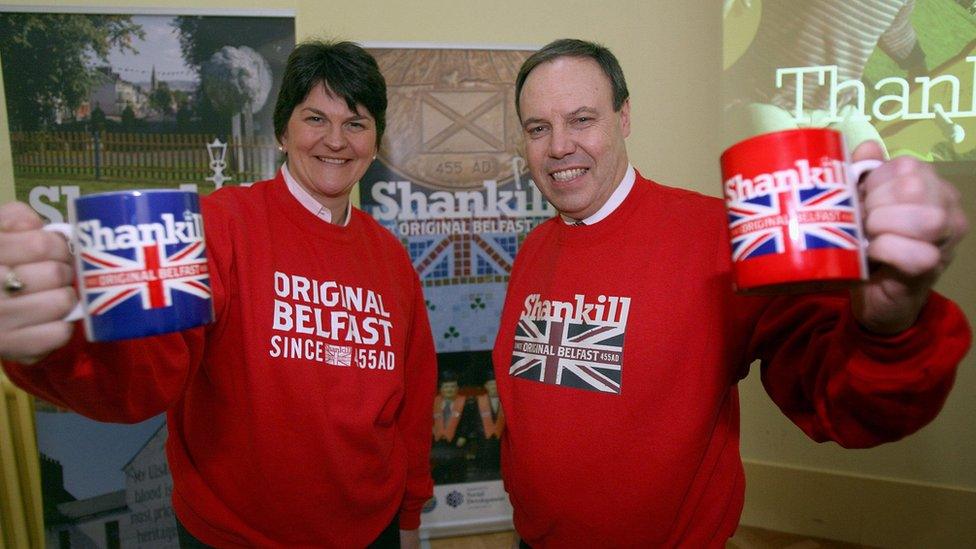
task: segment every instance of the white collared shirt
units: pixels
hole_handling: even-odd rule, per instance
[[[608,199],[600,209],[592,215],[582,220],[583,224],[588,225],[594,224],[604,219],[616,210],[625,199],[634,185],[636,178],[636,172],[632,165],[628,164],[627,169],[623,178],[617,187]],[[569,225],[575,224],[578,220],[562,214],[560,214],[564,222]]]
[[[303,187],[294,178],[290,173],[286,163],[282,165],[281,170],[288,189],[295,199],[313,214],[328,223],[332,223],[332,216],[331,211],[320,203]],[[347,203],[347,209],[345,219],[341,226],[347,226],[351,215],[351,199]]]

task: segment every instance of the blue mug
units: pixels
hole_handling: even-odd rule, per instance
[[[61,233],[70,240],[75,260],[77,285],[80,302],[66,320],[84,319],[87,340],[94,342],[136,338],[182,330],[206,324],[213,320],[212,296],[199,197],[195,192],[175,190],[140,190],[90,194],[68,201],[68,223],[49,224],[44,229]]]

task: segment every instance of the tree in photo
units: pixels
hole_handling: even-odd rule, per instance
[[[131,105],[126,105],[121,114],[121,126],[123,131],[130,132],[135,131],[137,124],[137,119],[134,110]]]
[[[149,102],[150,106],[162,115],[170,115],[175,114],[178,106],[173,92],[166,82],[161,82],[149,93]]]
[[[266,61],[273,75],[282,68],[285,58],[294,46],[293,22],[284,20],[282,24],[269,24],[267,19],[244,17],[180,16],[174,18],[172,25],[177,32],[184,60],[190,66],[198,70],[202,79],[206,78],[206,66],[214,64],[227,55],[219,53],[228,46],[238,52],[252,52]],[[227,110],[227,99],[233,99],[222,90],[213,94],[201,89],[193,106],[193,116],[206,130],[225,136],[230,134],[232,130]],[[264,113],[256,123],[264,124],[263,131],[270,131],[270,105],[265,103]],[[269,93],[270,97],[276,96],[276,84],[272,83]]]
[[[267,21],[260,18],[237,17],[232,19],[234,31],[232,35],[227,32],[228,22],[226,17],[200,16],[180,16],[175,18],[173,25],[179,33],[179,39],[184,59],[191,66],[199,68],[212,57],[214,53],[226,46],[246,46],[253,47],[258,44],[274,44],[289,39],[289,35],[283,35],[278,25],[269,25]],[[290,49],[291,44],[284,44]]]
[[[217,112],[224,116],[233,117],[241,116],[250,121],[251,115],[261,109],[267,101],[272,85],[272,74],[268,63],[258,52],[246,46],[236,47],[224,46],[201,66],[201,87]],[[247,135],[252,131],[251,122],[244,123]]]
[[[132,50],[131,40],[145,36],[141,26],[132,22],[131,16],[122,15],[36,13],[0,13],[0,57],[3,65],[9,123],[12,130],[34,130],[58,123],[65,115],[69,117],[88,97],[92,86],[99,76],[91,62],[96,59],[107,63],[107,54],[114,48]]]

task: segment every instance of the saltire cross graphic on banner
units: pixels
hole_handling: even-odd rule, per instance
[[[438,152],[443,150],[504,151],[507,146],[492,126],[497,125],[504,115],[505,94],[496,92],[462,91],[435,91],[423,94],[422,99],[423,124],[421,128],[423,135],[423,150],[427,152]]]
[[[133,259],[105,251],[87,250],[81,254],[86,297],[91,299],[89,309],[92,315],[100,315],[114,308],[134,296],[140,296],[142,309],[153,309],[171,306],[173,301],[173,292],[184,292],[207,300],[211,295],[208,270],[203,242],[199,240],[185,244],[174,245],[172,253],[166,253],[164,244],[154,243],[135,247]]]
[[[737,261],[769,254],[792,252],[794,239],[790,237],[792,231],[803,238],[796,239],[801,249],[856,249],[860,246],[857,221],[849,190],[845,188],[814,188],[808,189],[797,189],[757,196],[751,199],[739,201],[729,207],[729,218],[733,260]],[[790,211],[797,211],[798,224],[794,227],[789,226]]]
[[[619,394],[621,389],[622,360],[624,329],[621,325],[559,319],[551,320],[533,320],[521,318],[516,327],[512,362],[509,373],[513,376],[556,385]]]

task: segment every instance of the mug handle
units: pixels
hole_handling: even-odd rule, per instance
[[[42,228],[46,231],[60,233],[66,240],[69,248],[69,252],[74,256],[73,235],[74,231],[73,226],[67,223],[49,223]],[[62,320],[68,322],[76,321],[84,317],[84,311],[80,296],[79,300],[74,309],[65,316]]]
[[[862,160],[854,163],[849,166],[849,176],[852,182],[853,181],[856,188],[862,176],[867,172],[877,168],[884,163],[882,161],[875,159],[868,159],[866,160]]]

